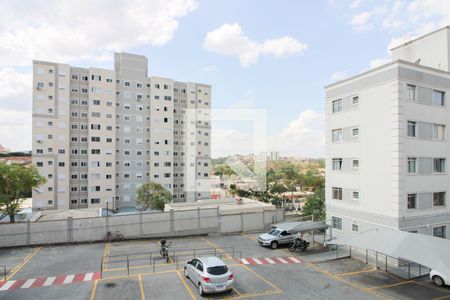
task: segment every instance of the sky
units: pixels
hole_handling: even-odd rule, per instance
[[[390,61],[388,48],[412,38],[450,24],[450,6],[447,0],[325,0],[319,1],[255,0],[144,0],[14,1],[0,0],[0,130],[0,144],[13,150],[31,150],[32,59],[52,61],[83,67],[95,67],[113,69],[113,53],[122,51],[145,55],[149,58],[149,75],[173,78],[180,81],[193,81],[212,85],[212,157],[252,152],[252,136],[255,125],[247,120],[217,120],[221,109],[261,109],[265,111],[266,142],[268,151],[279,151],[282,156],[320,157],[324,156],[324,85],[352,76]]]

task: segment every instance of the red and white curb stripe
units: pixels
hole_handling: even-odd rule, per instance
[[[247,258],[237,259],[238,262],[245,265],[255,265],[274,264],[298,264],[302,263],[302,261],[295,257],[273,257],[271,258]]]
[[[5,291],[17,289],[36,288],[40,287],[60,285],[84,282],[100,279],[100,272],[93,272],[89,273],[85,273],[64,275],[50,277],[43,277],[30,279],[18,280],[0,281],[0,291]]]

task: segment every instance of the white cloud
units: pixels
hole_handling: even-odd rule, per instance
[[[272,55],[278,58],[294,54],[301,54],[307,49],[307,45],[302,43],[290,36],[286,36],[276,39],[267,40],[261,43],[252,40],[245,35],[240,25],[236,23],[232,24],[225,24],[207,34],[204,41],[204,48],[209,51],[229,56],[234,56],[238,57],[242,66],[246,67],[257,62],[260,55]]]
[[[350,22],[354,30],[360,32],[369,30],[373,28],[372,17],[372,13],[367,11],[364,11],[364,12],[357,14],[353,16]]]
[[[36,59],[68,62],[81,59],[99,60],[112,59],[111,52],[123,50],[148,44],[153,45],[163,45],[170,41],[178,27],[178,19],[197,9],[198,3],[194,0],[144,0],[112,1],[104,0],[90,1],[86,0],[68,1],[49,0],[44,2],[40,1],[1,1],[0,8],[2,15],[0,22],[0,66],[23,66],[31,64],[32,59]]]
[[[218,67],[215,65],[207,65],[209,66],[205,66],[203,69],[203,71],[208,72],[214,72],[218,70]]]
[[[241,96],[239,100],[233,103],[228,107],[230,108],[251,108],[255,107],[256,101],[255,95],[254,94],[254,90],[248,89],[250,90],[246,90],[244,94]]]
[[[20,73],[12,68],[7,67],[0,70],[0,103],[2,108],[12,109],[27,110],[31,110],[31,95],[32,77],[31,73]]]
[[[392,60],[389,58],[379,58],[372,60],[369,64],[371,69],[375,68],[390,62]]]
[[[324,157],[324,115],[312,110],[307,110],[300,113],[296,119],[289,123],[289,125],[278,133],[267,137],[267,149],[271,151],[278,151],[283,155],[291,155],[307,157]],[[253,153],[253,136],[249,133],[233,129],[227,129],[213,128],[212,133],[212,157],[216,157],[237,154],[246,154]]]
[[[15,151],[19,150],[31,150],[32,118],[31,111],[23,111],[0,108],[0,144]]]
[[[334,72],[331,76],[331,78],[330,78],[332,82],[334,82],[342,80],[348,77],[348,75],[347,71],[338,71]]]
[[[349,7],[352,9],[354,9],[358,8],[361,4],[362,0],[356,0],[352,1]]]

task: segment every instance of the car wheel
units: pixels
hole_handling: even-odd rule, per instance
[[[440,276],[436,275],[432,277],[432,280],[434,284],[440,287],[442,287],[444,285],[444,281]]]
[[[188,272],[186,266],[184,269],[184,274],[186,278],[189,278]]]
[[[200,282],[198,285],[198,289],[200,296],[203,296],[205,294],[203,290],[202,284]]]
[[[272,249],[276,249],[278,247],[278,243],[275,241],[271,243],[270,246]]]

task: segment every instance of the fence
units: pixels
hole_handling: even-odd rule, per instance
[[[144,213],[125,215],[74,219],[70,218],[63,220],[6,224],[0,225],[0,247],[6,247],[45,244],[55,244],[102,241],[107,231],[113,232],[118,231],[123,234],[127,239],[169,237],[215,233],[227,233],[263,230],[270,224],[281,221],[283,214],[282,210],[267,210],[256,212],[240,212],[229,214],[220,214],[218,208],[197,209],[154,213]]]
[[[185,263],[186,259],[192,259],[201,256],[215,256],[221,259],[225,256],[229,260],[233,260],[237,258],[242,258],[242,251],[235,250],[235,247],[224,247],[220,248],[202,248],[188,249],[170,250],[169,255],[170,263],[157,264],[157,262],[162,260],[161,256],[159,251],[121,254],[115,255],[109,255],[106,260],[102,259],[100,266],[100,272],[101,278],[108,278],[111,271],[122,270],[127,272],[127,276],[131,274],[133,270],[138,268],[141,273],[143,269],[147,269],[151,272],[155,273],[158,268],[164,267],[177,270],[180,269],[180,263]],[[117,273],[113,273],[113,276],[117,276]]]
[[[356,248],[357,247],[345,246],[336,246],[336,258],[350,257],[363,262],[376,268],[408,280],[426,275],[430,273],[431,269],[416,263],[400,258],[396,258],[373,250]]]

